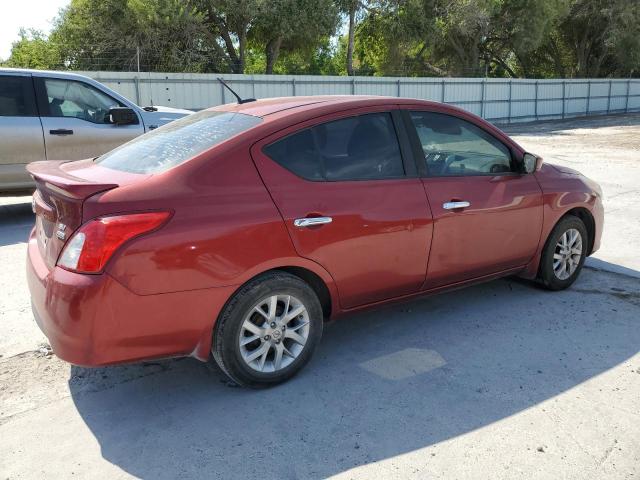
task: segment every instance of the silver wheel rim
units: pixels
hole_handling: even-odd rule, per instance
[[[239,344],[242,358],[247,366],[256,371],[266,373],[279,371],[290,365],[302,352],[308,339],[310,329],[309,316],[306,308],[302,302],[294,296],[277,294],[263,299],[256,303],[246,316],[240,329]]]
[[[556,245],[553,257],[553,268],[555,276],[561,280],[565,280],[572,276],[576,270],[580,262],[582,254],[582,236],[578,230],[573,228],[564,232]]]

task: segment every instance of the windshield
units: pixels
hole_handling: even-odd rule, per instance
[[[157,129],[143,135],[97,158],[95,162],[105,167],[122,171],[145,174],[163,172],[172,167],[176,166],[237,134],[252,128],[261,122],[260,118],[253,116],[239,113],[212,111],[202,111],[169,123]]]

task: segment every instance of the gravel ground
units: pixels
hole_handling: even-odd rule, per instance
[[[281,478],[505,478],[631,479],[640,477],[640,232],[640,114],[521,125],[506,129],[524,146],[549,161],[577,168],[603,185],[607,220],[602,246],[571,290],[552,294],[518,279],[500,280],[454,292],[355,315],[327,327],[317,358],[296,378],[283,386],[259,392],[229,387],[220,374],[189,358],[91,370],[70,366],[52,355],[31,316],[24,274],[25,239],[32,222],[28,197],[0,198],[0,424],[0,479],[37,478]]]

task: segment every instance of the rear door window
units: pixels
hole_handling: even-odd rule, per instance
[[[390,113],[385,112],[360,115],[321,124],[292,134],[265,147],[264,153],[285,168],[304,179],[316,181],[338,181],[387,179],[403,177],[405,173],[399,143]]]
[[[96,159],[96,163],[112,169],[135,173],[159,173],[178,165],[214,146],[228,139],[261,123],[261,118],[240,113],[213,111],[202,111],[171,122],[157,129],[136,138]]]
[[[35,102],[35,98],[32,81],[31,77],[6,75],[0,75],[0,116],[27,117],[38,116]]]

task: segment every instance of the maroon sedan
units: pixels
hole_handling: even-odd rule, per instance
[[[308,362],[320,339],[324,321],[361,308],[509,275],[535,279],[552,291],[569,287],[580,273],[585,257],[598,249],[604,221],[600,187],[576,171],[543,163],[489,123],[461,109],[426,101],[376,97],[294,97],[225,105],[193,114],[140,137],[96,159],[73,162],[38,162],[27,167],[38,185],[32,201],[37,220],[28,243],[28,278],[35,317],[58,356],[74,364],[93,366],[172,356],[192,356],[206,362],[211,356],[230,378],[241,385],[260,386],[287,380]]]

